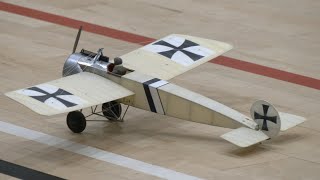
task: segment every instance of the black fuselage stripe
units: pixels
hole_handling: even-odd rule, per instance
[[[153,112],[157,112],[156,109],[151,93],[149,87],[149,85],[158,81],[159,81],[161,80],[157,78],[153,78],[155,79],[152,79],[143,83],[143,85],[145,92],[148,102],[150,109]]]
[[[43,180],[65,180],[62,178],[58,177],[48,174],[35,170],[22,166],[9,162],[2,160],[0,160],[0,173],[4,174],[20,179],[24,179]]]

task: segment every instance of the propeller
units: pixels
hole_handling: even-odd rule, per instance
[[[77,47],[80,37],[82,29],[82,26],[80,26],[80,27],[77,34],[73,48],[72,54],[73,53],[75,53]]]

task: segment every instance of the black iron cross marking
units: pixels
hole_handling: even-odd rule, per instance
[[[263,109],[264,115],[261,115],[255,112],[254,113],[254,119],[263,119],[263,124],[261,129],[267,131],[269,130],[267,125],[267,121],[270,121],[276,124],[277,122],[277,116],[267,116],[267,114],[269,107],[268,105],[264,105],[263,103],[262,107],[263,105]]]
[[[41,102],[46,103],[44,102],[50,98],[53,98],[59,101],[67,107],[72,107],[77,105],[77,104],[70,102],[59,97],[56,96],[65,95],[74,95],[64,90],[59,88],[57,91],[51,94],[37,87],[30,87],[32,88],[28,88],[28,90],[31,90],[42,93],[45,95],[35,96],[29,96]]]
[[[160,54],[167,57],[171,59],[174,54],[179,51],[182,52],[192,59],[194,61],[196,61],[204,57],[205,56],[200,55],[184,50],[186,48],[195,46],[199,46],[199,44],[197,44],[191,41],[187,40],[184,41],[183,44],[178,47],[175,46],[165,41],[161,40],[153,44],[154,45],[159,45],[166,46],[174,49],[162,52],[159,52],[159,54]]]

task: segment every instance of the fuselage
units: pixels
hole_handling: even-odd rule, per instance
[[[108,79],[122,86],[135,93],[134,95],[117,100],[124,104],[156,113],[195,122],[216,126],[231,128],[237,128],[243,126],[248,127],[252,129],[256,129],[257,125],[253,120],[239,112],[211,99],[181,87],[167,81],[128,69],[127,74],[120,76],[111,72],[110,73],[110,68],[113,64],[106,60],[104,61],[99,60],[93,63],[93,58],[96,56],[88,56],[87,54],[75,53],[68,58],[66,65],[69,60],[69,66],[64,68],[64,76],[66,76],[67,68],[73,74],[83,71],[93,73]],[[70,62],[77,62],[75,64]],[[71,67],[70,64],[74,64]]]

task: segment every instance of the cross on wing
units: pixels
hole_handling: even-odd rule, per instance
[[[81,109],[126,97],[134,94],[133,92],[101,76],[86,72],[81,73],[65,77],[28,88],[17,90],[5,94],[7,96],[26,106],[32,110],[42,115],[54,115]]]
[[[31,95],[29,96],[40,101],[41,102],[50,104],[50,102],[53,103],[61,103],[67,107],[77,106],[76,105],[78,104],[75,102],[70,102],[78,97],[73,97],[74,95],[60,88],[56,88],[58,89],[53,93],[48,92],[40,88],[35,86],[35,87],[28,88],[27,90],[30,90],[35,91],[41,93],[39,96]],[[65,99],[66,95],[68,97],[69,95],[69,98]],[[54,102],[54,101],[58,101],[59,102]]]
[[[183,53],[187,56],[194,61],[198,60],[204,57],[204,55],[198,54],[196,48],[200,48],[201,47],[197,44],[188,40],[184,40],[183,44],[182,44],[179,46],[178,47],[165,41],[161,40],[153,44],[154,45],[159,45],[167,47],[172,49],[170,49],[166,51],[158,52],[158,53],[171,59],[175,57],[173,56],[177,53]]]
[[[128,68],[150,76],[164,80],[167,80],[194,68],[218,56],[231,49],[232,47],[231,45],[226,43],[197,37],[177,34],[172,34],[167,36],[149,44],[138,49],[121,56],[123,60],[124,66]]]

